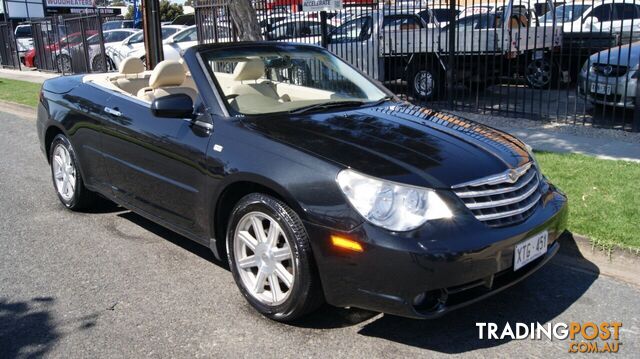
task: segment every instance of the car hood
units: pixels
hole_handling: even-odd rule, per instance
[[[248,116],[241,121],[245,126],[278,141],[368,175],[408,184],[436,188],[449,188],[454,185],[503,172],[508,169],[519,167],[531,160],[524,144],[513,136],[483,125],[452,115],[408,104],[388,104],[381,106],[347,111],[290,116]]]
[[[604,50],[590,56],[590,63],[604,63],[614,65],[622,65],[632,67],[636,67],[640,62],[640,41],[622,46],[617,46],[610,49]]]

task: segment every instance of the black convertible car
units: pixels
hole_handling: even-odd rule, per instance
[[[287,322],[310,312],[326,301],[333,306],[362,308],[416,318],[432,318],[505,289],[537,270],[559,250],[558,238],[565,229],[568,210],[566,197],[543,176],[529,148],[515,137],[468,120],[402,102],[390,92],[324,49],[313,46],[266,42],[194,46],[185,53],[184,62],[164,61],[148,72],[138,59],[126,59],[117,74],[96,74],[55,78],[44,83],[38,110],[37,129],[42,148],[50,164],[54,187],[61,202],[72,211],[89,208],[100,195],[210,248],[218,258],[227,258],[238,288],[252,306],[270,318]]]

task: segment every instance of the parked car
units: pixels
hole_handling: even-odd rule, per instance
[[[103,31],[113,30],[120,29],[127,29],[136,27],[133,25],[135,25],[133,20],[113,20],[111,21],[107,21],[102,24],[102,27]]]
[[[59,68],[67,73],[76,72],[104,71],[105,63],[101,55],[100,36],[99,33],[87,38],[86,42],[87,46],[88,62],[86,64],[85,55],[84,43],[79,43],[75,46],[69,47],[63,46],[60,50],[60,54],[57,59]],[[103,39],[105,47],[121,42],[126,38],[136,33],[142,31],[137,29],[119,29],[103,31]],[[106,65],[108,70],[115,69],[115,65],[107,61]]]
[[[287,19],[287,15],[266,15],[262,16],[258,16],[259,25],[263,34],[272,30],[274,25],[279,22],[284,20]]]
[[[54,189],[62,205],[72,210],[90,209],[98,194],[212,249],[217,259],[226,259],[240,292],[257,311],[277,321],[292,321],[318,308],[325,301],[337,307],[355,307],[415,318],[433,318],[506,289],[542,267],[558,251],[568,215],[567,197],[542,175],[530,148],[513,136],[457,116],[409,104],[323,48],[317,46],[270,42],[233,43],[193,46],[184,53],[185,64],[167,59],[147,73],[138,58],[129,58],[118,73],[58,77],[44,82],[38,108],[37,131],[42,149],[49,161]],[[287,75],[311,68],[309,81],[298,85]],[[517,290],[547,291],[529,286]]]
[[[25,62],[25,56],[27,52],[33,48],[33,38],[31,25],[27,24],[17,25],[14,31],[15,40],[19,58],[22,64],[26,63]]]
[[[322,37],[322,24],[320,21],[306,20],[284,20],[276,24],[270,32],[265,33],[265,40],[271,40],[286,41],[290,42],[315,44],[320,42]],[[335,28],[331,25],[327,24],[327,35]]]
[[[145,52],[144,43],[144,33],[141,31],[131,35],[120,42],[105,44],[105,52],[107,55],[107,61],[112,64],[113,69],[120,67],[118,66],[124,59],[132,56],[140,58],[144,56]],[[184,29],[185,27],[181,25],[166,25],[161,27],[161,35],[163,40],[164,40]]]
[[[87,42],[89,46],[88,51],[89,57],[89,61],[92,71],[109,71],[114,70],[117,68],[114,62],[108,58],[103,59],[102,50],[100,44],[100,39],[98,35],[88,38]],[[107,48],[110,48],[115,45],[120,43],[132,35],[143,32],[141,30],[130,28],[125,28],[121,29],[104,31],[103,34],[105,53]],[[105,64],[108,68],[104,68]]]
[[[640,75],[639,65],[640,61],[640,42],[635,42],[631,44],[616,47],[593,54],[584,64],[579,76],[578,87],[579,93],[587,98],[590,102],[594,104],[635,109],[636,105],[636,98],[637,82]]]
[[[568,3],[555,8],[555,17],[558,24],[562,25],[564,33],[579,32],[640,32],[640,0],[606,0],[580,3]],[[549,12],[541,20],[547,23],[551,23],[553,19],[553,13]]]
[[[337,28],[331,35],[329,49],[379,81],[405,81],[409,88],[409,95],[422,100],[434,99],[444,94],[445,67],[448,61],[449,26],[456,26],[459,33],[466,36],[455,36],[454,47],[457,58],[462,60],[455,62],[456,68],[454,81],[477,88],[484,88],[492,81],[501,76],[513,77],[517,75],[524,77],[530,87],[539,88],[549,87],[557,76],[557,70],[552,61],[550,54],[561,42],[561,30],[540,23],[528,3],[517,0],[509,0],[503,5],[484,11],[469,12],[467,7],[459,16],[456,22],[443,27],[431,27],[426,25],[416,9],[389,11],[374,11],[363,14]]]
[[[60,41],[44,47],[45,53],[55,62],[60,51],[64,47],[73,47],[78,45],[82,43],[83,36],[81,32],[76,32],[62,38]],[[25,56],[25,66],[30,67],[38,67],[38,60],[36,56],[36,50],[37,49],[33,48],[27,52]],[[96,34],[98,32],[94,30],[87,30],[85,36],[90,37]]]
[[[195,25],[195,14],[184,14],[176,17],[171,23],[171,25],[191,26]]]

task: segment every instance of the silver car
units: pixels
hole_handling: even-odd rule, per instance
[[[638,83],[640,56],[640,41],[631,44],[604,50],[592,55],[585,63],[579,75],[578,87],[579,93],[595,104],[631,108],[635,108],[635,100]]]

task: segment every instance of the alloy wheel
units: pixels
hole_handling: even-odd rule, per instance
[[[425,70],[422,70],[417,72],[414,76],[414,87],[415,93],[419,94],[421,97],[426,98],[432,95],[434,87],[434,80],[433,75],[429,72]]]
[[[70,201],[74,195],[77,182],[76,170],[68,149],[61,145],[57,145],[54,150],[54,153],[52,159],[52,166],[56,188],[60,196],[66,201]]]
[[[241,218],[236,228],[234,239],[234,263],[238,271],[243,285],[250,294],[261,302],[270,306],[275,306],[283,303],[290,296],[295,279],[295,270],[290,242],[286,235],[276,220],[262,212],[250,212]]]
[[[548,86],[551,80],[552,76],[552,69],[551,64],[548,60],[544,59],[538,59],[531,62],[527,67],[527,79],[530,85],[535,88],[544,88]]]

